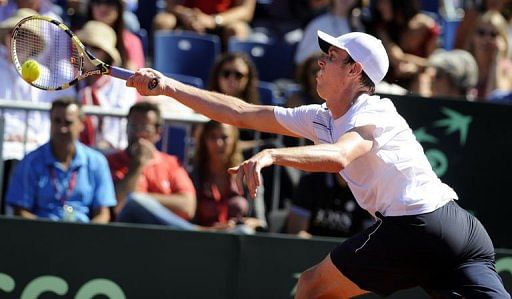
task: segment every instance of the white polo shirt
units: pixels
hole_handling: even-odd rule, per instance
[[[440,181],[433,171],[420,145],[406,122],[398,113],[393,104],[389,99],[363,94],[341,118],[333,119],[326,105],[310,105],[293,108],[275,107],[274,113],[279,123],[289,130],[312,141],[316,144],[329,143],[334,143],[346,132],[354,128],[369,125],[375,126],[374,135],[374,145],[370,152],[353,161],[344,169],[340,173],[347,182],[353,194],[361,207],[374,215],[377,210],[385,216],[412,215],[431,212],[445,204],[450,200],[459,198],[453,189]]]

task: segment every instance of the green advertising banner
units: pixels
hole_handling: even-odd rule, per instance
[[[86,299],[110,298],[114,299],[135,298],[179,299],[184,298],[238,299],[263,298],[293,298],[299,274],[324,258],[343,239],[321,238],[306,240],[285,235],[273,234],[242,236],[216,233],[176,231],[156,226],[74,224],[24,220],[0,217],[0,233],[2,241],[0,248],[0,298],[35,299],[63,298]],[[512,251],[498,250],[497,268],[509,292],[512,290]],[[421,289],[411,289],[394,294],[391,299],[429,298]],[[367,295],[363,298],[378,298],[374,295]]]

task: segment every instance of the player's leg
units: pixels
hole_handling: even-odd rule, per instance
[[[495,270],[494,261],[488,260],[490,261],[480,260],[466,262],[455,271],[454,276],[457,285],[456,290],[459,293],[465,298],[490,298],[511,299],[510,294],[505,289],[501,279],[497,272]]]
[[[302,273],[299,279],[296,296],[294,297],[297,299],[307,299],[322,298],[326,299],[331,298],[351,298],[358,295],[364,294],[368,292],[360,288],[341,273],[331,260],[330,255],[328,255],[325,259],[318,264]]]
[[[444,281],[449,281],[451,285],[450,289],[460,294],[465,298],[510,298],[510,296],[506,291],[500,277],[496,271],[494,260],[495,256],[494,249],[491,239],[482,224],[473,216],[463,209],[455,202],[450,202],[439,214],[443,232],[443,240],[449,250],[445,254],[454,257],[453,260],[460,260],[451,272],[443,271],[450,274]]]
[[[303,273],[299,279],[299,284],[296,298],[302,299],[309,298],[349,298],[370,292],[385,296],[389,295],[397,290],[411,287],[417,285],[410,263],[404,256],[408,255],[408,247],[404,241],[406,237],[400,227],[394,224],[388,225],[386,221],[378,220],[374,225],[338,245],[322,262]]]
[[[457,206],[456,207],[466,220],[466,225],[469,229],[468,237],[468,241],[465,245],[465,249],[461,255],[467,258],[458,266],[454,272],[453,278],[455,282],[456,290],[458,292],[466,298],[501,298],[506,299],[511,297],[505,289],[502,281],[495,268],[495,260],[494,247],[490,237],[483,226],[476,218]]]

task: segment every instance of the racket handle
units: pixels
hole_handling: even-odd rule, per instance
[[[131,77],[134,73],[133,71],[127,70],[119,67],[111,66],[111,71],[110,75],[117,78],[121,79],[126,80]]]
[[[111,76],[121,79],[126,80],[134,74],[134,72],[132,71],[117,67],[113,66],[111,66]],[[151,90],[158,86],[159,81],[155,78],[150,81],[147,87]]]

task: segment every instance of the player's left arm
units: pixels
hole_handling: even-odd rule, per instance
[[[238,166],[231,168],[230,173],[236,174],[238,187],[242,190],[243,180],[245,179],[250,195],[254,198],[257,189],[261,184],[261,169],[273,165],[278,165],[292,167],[305,171],[312,172],[331,172],[336,173],[347,167],[352,161],[367,153],[372,149],[373,143],[373,134],[374,126],[364,126],[355,128],[345,133],[334,144],[320,144],[307,146],[284,148],[276,148],[266,149],[255,155]]]

